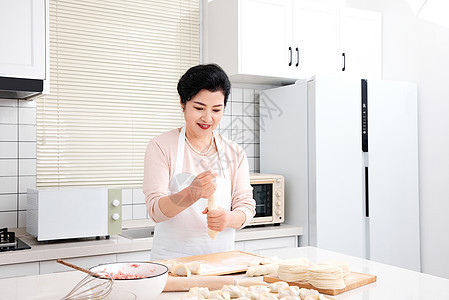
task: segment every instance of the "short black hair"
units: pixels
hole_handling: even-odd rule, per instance
[[[182,104],[185,105],[187,101],[189,101],[200,91],[204,89],[212,92],[221,91],[224,95],[224,105],[225,107],[231,90],[231,84],[227,75],[221,67],[216,64],[203,64],[194,66],[187,70],[185,74],[180,79],[177,86],[178,93]]]

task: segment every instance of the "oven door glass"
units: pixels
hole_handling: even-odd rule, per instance
[[[273,195],[272,197],[273,189],[273,185],[270,183],[266,184],[251,184],[253,188],[253,197],[256,202],[256,213],[255,217],[272,217],[272,203]]]

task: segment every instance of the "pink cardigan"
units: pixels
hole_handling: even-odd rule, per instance
[[[163,214],[158,205],[159,199],[164,196],[168,195],[168,187],[175,170],[176,157],[179,134],[179,130],[175,129],[155,137],[148,143],[145,155],[144,164],[144,169],[143,192],[145,196],[146,205],[150,216],[156,223],[165,221],[170,218]],[[246,219],[242,227],[246,226],[252,219],[255,214],[255,201],[252,197],[252,189],[249,178],[249,168],[246,155],[242,148],[237,144],[219,135],[218,141],[222,146],[227,164],[223,167],[228,169],[231,181],[231,210],[240,210],[245,214]],[[207,157],[203,157],[197,154],[186,144],[185,146],[183,172],[196,175],[206,170],[208,165],[210,169],[217,172],[218,176],[222,176],[221,167],[219,163],[217,151],[214,147]]]

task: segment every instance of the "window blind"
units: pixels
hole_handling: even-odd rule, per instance
[[[198,0],[180,0],[176,1],[158,0],[50,0],[50,94],[37,100],[37,187],[95,186],[103,185],[114,186],[133,186],[142,184],[143,174],[143,158],[148,141],[155,136],[182,124],[183,117],[176,88],[180,76],[191,66],[200,63],[200,25]]]

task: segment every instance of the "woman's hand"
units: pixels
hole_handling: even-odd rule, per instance
[[[228,225],[230,221],[230,212],[220,207],[216,209],[209,211],[207,207],[206,207],[202,213],[207,215],[207,220],[208,228],[212,230],[220,232],[224,230]]]
[[[201,198],[207,198],[211,197],[214,193],[216,189],[215,179],[218,174],[209,170],[196,176],[196,177],[190,185],[189,187],[191,196],[193,201],[194,202]]]

